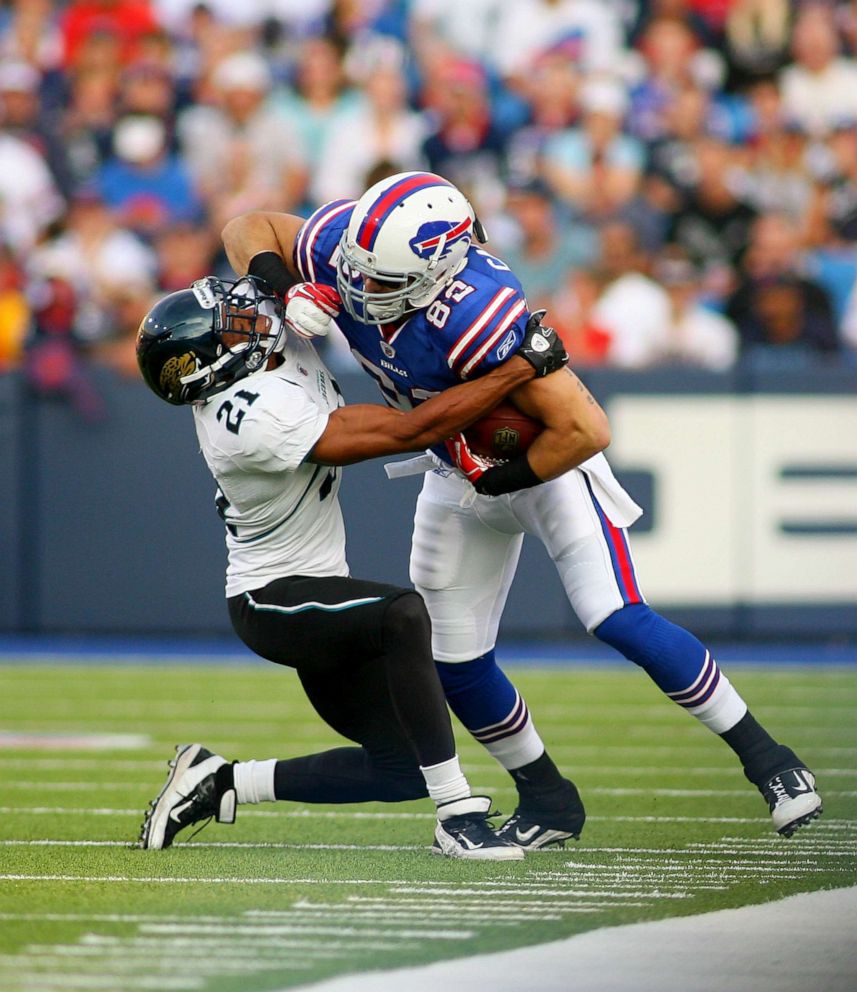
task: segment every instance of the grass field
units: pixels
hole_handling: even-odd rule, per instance
[[[732,668],[730,673],[759,719],[800,753],[817,774],[825,799],[825,818],[787,842],[773,833],[765,806],[725,746],[657,692],[639,672],[617,668],[523,669],[515,673],[550,751],[579,785],[590,815],[581,842],[501,866],[457,863],[429,855],[433,818],[429,801],[386,806],[299,807],[285,804],[240,808],[235,826],[215,825],[166,853],[132,850],[145,805],[161,787],[175,743],[198,740],[230,758],[285,757],[341,743],[307,708],[293,673],[259,662],[258,666],[13,665],[0,668],[0,982],[1,990],[270,990],[303,985],[334,974],[425,962],[543,942],[599,927],[759,903],[794,893],[857,884],[857,669]],[[515,806],[509,778],[457,727],[462,759],[473,785],[492,794],[504,814]]]

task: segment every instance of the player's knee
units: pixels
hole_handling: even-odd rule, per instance
[[[614,648],[630,660],[644,668],[648,662],[653,631],[657,624],[658,616],[645,604],[630,604],[616,611],[601,623],[593,632],[598,639]]]
[[[428,643],[431,637],[431,624],[425,604],[421,596],[415,592],[408,592],[394,599],[387,608],[384,618],[384,627],[385,637],[397,643],[420,641]]]

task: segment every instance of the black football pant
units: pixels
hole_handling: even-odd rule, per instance
[[[419,594],[394,586],[348,578],[292,576],[274,581],[260,589],[228,599],[231,622],[242,641],[261,657],[295,669],[313,707],[329,726],[361,747],[343,747],[311,755],[278,761],[275,770],[276,799],[316,803],[346,803],[368,801],[401,801],[426,796],[426,786],[418,766],[437,764],[454,756],[455,746],[449,715],[432,656],[429,616]]]

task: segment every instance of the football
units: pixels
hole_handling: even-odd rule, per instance
[[[543,430],[543,424],[521,411],[510,402],[503,402],[463,432],[470,448],[473,453],[497,459],[508,460],[527,451],[534,440]]]

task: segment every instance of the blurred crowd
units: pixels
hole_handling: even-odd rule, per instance
[[[210,272],[232,277],[219,240],[224,221],[249,209],[274,209],[306,214],[329,198],[356,197],[378,178],[405,169],[431,169],[454,181],[470,196],[489,234],[489,248],[513,266],[533,308],[544,306],[567,342],[575,365],[639,369],[675,365],[722,370],[748,360],[801,368],[817,362],[857,364],[857,2],[766,0],[117,0],[8,0],[0,5],[0,371],[24,367],[39,388],[68,390],[87,402],[80,367],[94,361],[136,376],[132,336],[153,299]],[[337,341],[329,342],[330,361],[345,361]]]

